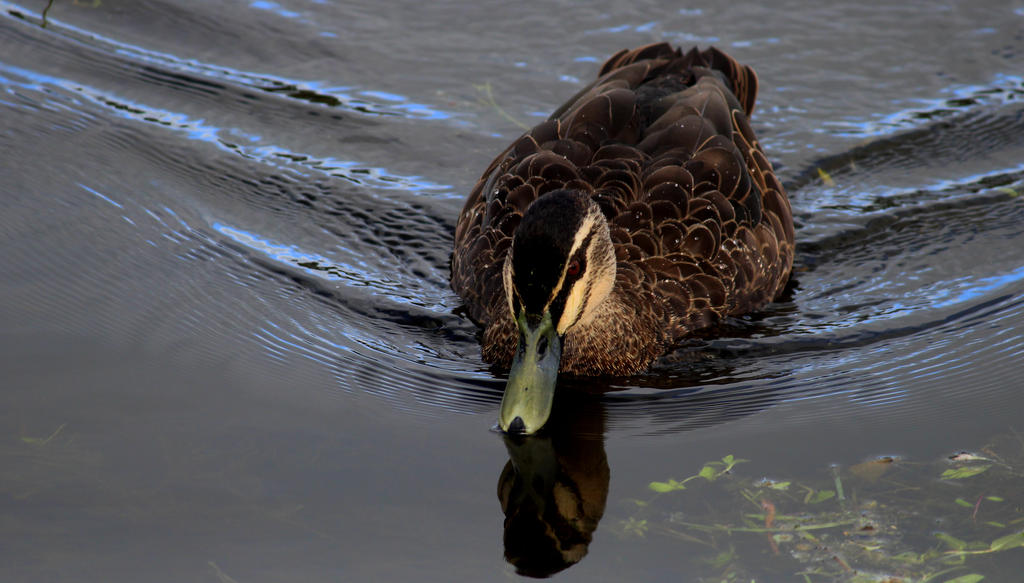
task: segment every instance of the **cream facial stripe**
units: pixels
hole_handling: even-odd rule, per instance
[[[595,274],[594,270],[600,263],[596,256],[595,245],[586,243],[593,241],[596,229],[601,227],[599,211],[592,210],[585,217],[580,227],[575,234],[574,241],[568,257],[570,262],[584,244],[588,246],[584,251],[586,255],[586,268],[582,277],[573,283],[564,301],[559,319],[556,325],[556,331],[560,334],[565,334],[567,329],[583,319],[589,306]],[[550,309],[551,304],[561,295],[567,272],[564,269],[562,275],[544,309]]]
[[[584,324],[591,320],[597,312],[597,307],[610,293],[615,281],[614,271],[609,271],[608,265],[614,265],[614,256],[601,258],[600,254],[610,252],[611,248],[592,243],[586,251],[587,255],[587,270],[586,277],[576,282],[571,290],[556,329],[562,335],[570,327],[579,324]],[[573,314],[576,315],[570,320],[567,316]],[[595,235],[596,240],[601,235]]]
[[[573,283],[565,300],[556,329],[559,334],[565,334],[568,329],[579,324],[585,324],[595,317],[598,307],[609,295],[615,282],[614,255],[611,245],[602,245],[600,242],[608,237],[607,233],[603,234],[595,232],[588,235],[585,243],[586,263],[585,276]],[[604,224],[597,224],[596,229],[605,229]]]
[[[570,260],[575,254],[582,244],[587,238],[594,226],[596,219],[593,212],[589,212],[584,218],[579,228],[575,234],[573,244],[567,256]],[[562,273],[557,283],[554,287],[544,307],[545,311],[549,310],[552,303],[558,296],[564,283],[566,274],[566,270],[563,268]]]
[[[573,244],[568,254],[569,258],[575,254],[582,244],[584,240],[588,237],[597,220],[597,216],[593,209],[585,216],[579,229],[576,231]]]
[[[510,251],[506,256],[502,272],[504,286],[506,293],[506,297],[509,309],[512,315],[513,321],[517,317],[513,295],[516,293],[513,281],[514,272],[512,262],[512,255]]]

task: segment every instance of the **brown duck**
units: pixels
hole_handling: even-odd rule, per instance
[[[688,335],[723,318],[760,309],[781,294],[793,264],[794,232],[790,203],[749,125],[758,86],[754,71],[716,49],[682,51],[663,43],[617,53],[603,65],[597,79],[542,122],[517,140],[491,163],[472,191],[457,221],[452,262],[452,288],[463,298],[470,317],[483,326],[483,360],[511,369],[500,412],[500,428],[511,433],[534,433],[549,417],[558,371],[574,375],[626,375],[638,373]]]

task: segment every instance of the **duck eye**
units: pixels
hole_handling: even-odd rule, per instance
[[[578,276],[581,270],[581,266],[579,260],[573,259],[568,265],[566,269],[566,274],[570,277],[574,277]]]

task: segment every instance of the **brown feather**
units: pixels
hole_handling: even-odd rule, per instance
[[[495,159],[473,189],[458,219],[452,263],[452,287],[464,300],[470,317],[484,327],[483,358],[508,367],[518,339],[505,296],[502,269],[516,227],[528,206],[545,192],[568,187],[590,193],[608,220],[616,256],[615,286],[591,324],[567,330],[560,370],[581,375],[637,373],[693,331],[729,316],[757,310],[780,295],[791,273],[794,248],[794,228],[789,200],[749,125],[758,87],[755,72],[714,48],[684,53],[663,42],[618,53],[607,61],[594,81]]]

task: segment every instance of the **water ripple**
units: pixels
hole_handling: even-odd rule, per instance
[[[276,76],[255,73],[178,57],[172,54],[147,49],[120,41],[49,17],[46,22],[46,30],[80,41],[99,53],[120,55],[135,63],[142,63],[180,75],[195,76],[208,81],[222,82],[274,94],[282,94],[294,99],[343,109],[351,113],[370,116],[394,116],[417,120],[439,120],[461,124],[458,113],[441,109],[427,104],[412,102],[409,98],[390,92],[385,99],[372,99],[386,94],[368,88],[353,90],[347,87],[329,87],[323,82],[292,79]],[[0,11],[20,21],[42,27],[43,21],[35,16],[33,11],[9,2],[0,2]],[[186,77],[190,82],[194,82],[193,77]]]
[[[861,119],[833,120],[826,121],[818,131],[844,137],[876,140],[900,132],[931,124],[936,121],[960,115],[966,110],[982,107],[998,106],[1020,101],[1024,94],[1024,77],[998,72],[989,83],[951,86],[943,90],[944,97],[928,99],[919,98],[907,103],[907,107],[883,114],[874,119],[866,120]],[[894,103],[897,108],[902,104]]]
[[[290,163],[326,174],[339,177],[353,183],[379,190],[401,190],[443,197],[455,197],[450,186],[437,184],[418,176],[404,176],[395,174],[384,168],[370,166],[356,161],[321,158],[290,151],[275,145],[261,145],[262,137],[237,127],[220,127],[204,120],[192,118],[185,114],[148,106],[70,80],[0,63],[0,82],[7,93],[20,89],[53,95],[53,89],[61,89],[69,94],[81,96],[118,117],[137,122],[157,125],[186,135],[188,139],[204,142],[245,158],[259,160],[271,165]],[[52,104],[56,98],[50,97],[44,101]],[[69,98],[72,104],[76,100]]]
[[[104,298],[112,291],[141,299],[136,310],[92,314],[80,297],[25,300],[35,310],[73,313],[64,325],[118,333],[162,349],[204,339],[210,361],[229,360],[234,352],[251,352],[287,368],[301,361],[330,379],[325,391],[346,399],[369,394],[410,415],[428,418],[442,411],[494,416],[504,376],[481,362],[477,329],[458,313],[459,302],[448,288],[447,269],[456,204],[433,200],[462,197],[441,178],[399,173],[379,164],[310,153],[316,146],[353,148],[389,158],[408,129],[460,126],[456,113],[371,87],[267,76],[146,50],[54,20],[45,33],[98,55],[97,70],[116,69],[128,82],[113,90],[72,65],[84,64],[64,45],[64,70],[56,73],[50,59],[29,66],[0,63],[0,98],[11,111],[28,112],[42,134],[84,136],[62,162],[91,147],[107,151],[135,173],[152,176],[150,186],[123,175],[121,185],[82,179],[67,197],[77,216],[99,215],[113,232],[96,234],[88,254],[119,254],[121,271],[103,268],[72,244],[48,262],[88,266],[74,283],[82,298]],[[813,163],[789,183],[800,220],[798,270],[786,298],[758,313],[701,333],[646,374],[625,379],[564,379],[565,387],[601,394],[612,427],[619,431],[661,434],[750,419],[771,408],[790,410],[799,422],[803,405],[813,405],[817,421],[842,418],[852,407],[888,415],[907,410],[935,416],[960,398],[995,399],[998,383],[1013,382],[1023,350],[1019,330],[1024,313],[1024,265],[1020,253],[1024,221],[1020,94],[1022,77],[1004,74],[985,86],[953,86],[940,100],[890,103],[892,113],[825,124],[805,134],[873,138],[873,142]],[[279,120],[300,120],[327,107],[345,113],[338,142],[291,148],[274,128]],[[621,28],[594,28],[600,35],[659,34],[647,17]],[[9,250],[29,266],[35,240],[25,232]],[[33,23],[16,4],[2,3],[8,22]],[[173,285],[137,278],[137,274],[173,274]],[[592,48],[582,48],[584,65],[592,68]],[[274,3],[255,3],[253,9],[275,11]],[[320,124],[310,124],[310,134],[319,139]],[[273,121],[252,121],[260,111]],[[396,155],[419,156],[410,147]],[[438,176],[452,169],[439,163]]]

